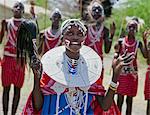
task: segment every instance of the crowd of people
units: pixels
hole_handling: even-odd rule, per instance
[[[9,94],[12,83],[14,86],[14,96],[13,98],[11,114],[15,115],[16,113],[20,98],[21,89],[23,85],[26,66],[27,62],[32,69],[34,77],[33,89],[22,112],[23,115],[41,114],[45,115],[52,114],[67,114],[102,115],[120,115],[122,112],[122,106],[126,95],[126,115],[132,115],[132,108],[133,98],[137,95],[138,81],[137,51],[140,49],[142,55],[147,61],[148,68],[147,69],[145,80],[144,96],[147,101],[146,115],[150,115],[150,42],[148,39],[150,31],[146,30],[143,34],[143,41],[139,41],[136,37],[138,31],[140,20],[136,17],[135,17],[127,21],[126,28],[126,32],[121,35],[115,43],[114,48],[114,57],[112,61],[112,70],[113,70],[110,84],[108,89],[106,90],[103,85],[104,72],[103,57],[103,53],[109,53],[111,49],[114,35],[115,35],[116,26],[115,22],[111,23],[109,30],[105,25],[105,15],[104,8],[98,0],[93,0],[88,7],[88,13],[90,20],[95,23],[85,24],[79,19],[67,19],[62,23],[62,12],[57,8],[52,12],[49,18],[52,23],[50,27],[39,33],[37,21],[33,7],[31,8],[31,12],[33,19],[27,19],[23,18],[24,6],[21,2],[16,2],[12,8],[13,14],[13,18],[2,20],[1,24],[0,39],[1,44],[6,32],[7,42],[4,47],[4,55],[2,60],[1,58],[2,73],[1,77],[3,89],[3,94],[2,98],[3,110],[4,115],[8,115],[9,99]],[[114,99],[115,93],[117,96],[117,103],[115,103]],[[37,43],[37,38],[39,42]]]

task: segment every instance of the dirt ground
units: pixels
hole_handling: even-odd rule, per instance
[[[144,64],[139,64],[139,83],[137,96],[134,98],[133,109],[133,114],[131,115],[142,115],[146,114],[146,101],[144,99],[144,83],[145,77],[146,65]],[[33,77],[32,73],[26,72],[25,81],[23,87],[21,91],[21,97],[18,108],[17,113],[17,115],[21,114],[23,108],[32,89],[33,85]],[[109,83],[109,82],[111,79],[110,71],[111,71],[110,67],[111,65],[112,55],[110,52],[110,54],[105,56],[104,61],[105,68],[108,68],[106,69],[105,70],[104,85],[107,90]],[[12,102],[13,94],[13,86],[12,86],[10,94],[9,109],[9,114],[10,114]],[[0,115],[2,115],[2,87],[0,83]],[[126,106],[124,102],[122,115],[125,115],[125,112]],[[115,99],[116,101],[116,96]]]

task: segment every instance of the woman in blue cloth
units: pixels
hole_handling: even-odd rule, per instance
[[[82,114],[87,115],[85,114],[114,115],[120,115],[118,109],[113,100],[118,85],[117,82],[117,78],[123,65],[127,65],[131,63],[134,57],[132,53],[127,55],[126,53],[113,62],[113,71],[112,80],[110,84],[109,88],[106,93],[102,85],[97,85],[96,82],[98,80],[102,70],[102,63],[100,58],[94,50],[87,46],[83,46],[86,35],[86,29],[84,25],[79,20],[75,19],[68,19],[63,23],[61,27],[62,39],[64,43],[64,46],[57,47],[50,50],[43,55],[41,61],[37,58],[31,58],[31,65],[34,75],[34,85],[33,90],[29,97],[25,107],[22,114],[41,114],[45,115],[52,114],[71,114],[69,115],[76,114]],[[42,70],[42,74],[38,73]]]

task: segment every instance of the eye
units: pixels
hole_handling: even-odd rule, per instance
[[[72,36],[74,34],[71,32],[67,32],[67,35]]]
[[[79,37],[82,37],[83,35],[81,32],[77,34]]]
[[[15,5],[14,8],[17,8],[18,6],[19,5]]]

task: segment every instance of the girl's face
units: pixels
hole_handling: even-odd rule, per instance
[[[51,19],[53,24],[55,25],[59,25],[59,24],[61,20],[61,14],[57,13],[55,13],[53,14]]]
[[[78,52],[84,42],[85,38],[85,36],[79,27],[74,25],[71,25],[71,27],[70,25],[68,29],[63,36],[63,39],[65,43],[67,49],[68,49],[73,52]]]
[[[137,24],[129,24],[128,27],[128,31],[130,35],[135,35],[135,34],[137,31]]]
[[[91,14],[94,20],[99,20],[99,19],[104,17],[102,16],[103,14],[102,15],[103,10],[102,12],[103,9],[99,6],[94,6],[93,5]]]
[[[15,19],[16,18],[21,18],[23,13],[24,13],[24,7],[22,3],[18,2],[16,2],[13,7],[12,11],[13,11]]]

